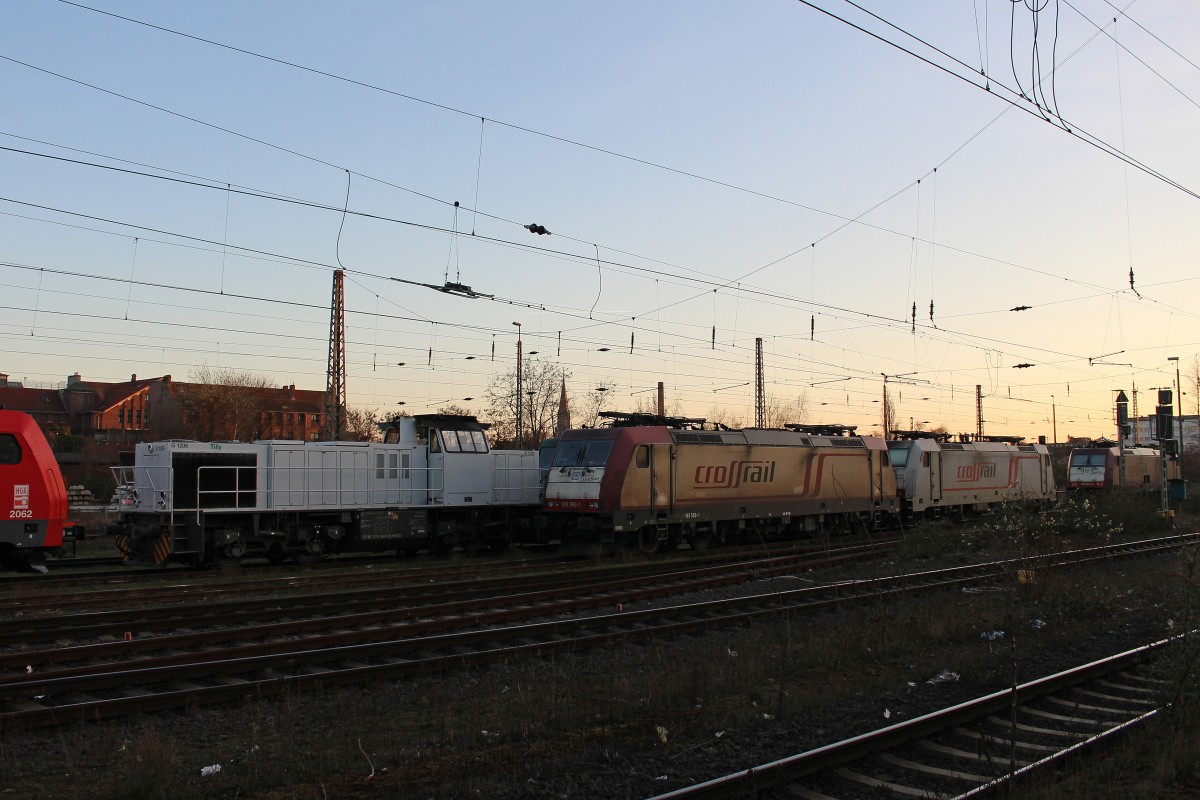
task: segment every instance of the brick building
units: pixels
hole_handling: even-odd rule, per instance
[[[175,382],[170,375],[139,379],[135,373],[129,381],[113,382],[86,381],[78,372],[70,376],[61,389],[28,388],[0,373],[0,407],[29,413],[52,441],[58,435],[73,434],[107,445],[123,445],[169,438],[220,439],[320,439],[324,420],[324,391],[297,389],[294,384],[281,387],[228,386]]]

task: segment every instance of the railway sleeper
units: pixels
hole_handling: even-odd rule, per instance
[[[17,701],[4,704],[4,711],[11,713],[34,713],[44,711],[48,706],[42,703],[26,700],[28,701]]]
[[[880,760],[895,767],[925,775],[981,784],[987,783],[994,779],[996,775],[984,775],[953,770],[913,761],[888,753],[879,755]]]
[[[198,691],[204,689],[202,685],[186,681],[174,681],[164,685],[165,690],[176,692],[183,692]],[[154,694],[148,691],[147,694]]]
[[[1024,723],[1014,723],[1010,720],[1006,720],[996,716],[988,716],[988,721],[1001,728],[1010,728],[1049,737],[1084,739],[1090,738],[1091,734],[1076,731],[1035,726]]]
[[[919,746],[930,751],[950,758],[988,764],[997,763],[997,759],[986,754],[975,751],[968,751],[927,740],[920,740]],[[1015,763],[1019,766],[1026,766],[1032,761],[1017,759]]]
[[[949,798],[953,796],[948,794],[934,794],[905,785],[877,778],[846,768],[835,769],[835,774],[846,781],[873,789],[880,789],[905,797],[922,797]]]
[[[1011,738],[991,735],[961,727],[953,730],[958,735],[982,743],[1006,748],[1011,747],[1039,753],[1052,753],[1057,751],[1056,747]]]

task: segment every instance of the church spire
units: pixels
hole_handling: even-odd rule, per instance
[[[560,436],[571,428],[571,419],[569,406],[564,377],[561,384],[561,389],[555,429],[555,436]]]

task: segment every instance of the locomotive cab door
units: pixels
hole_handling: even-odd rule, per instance
[[[941,455],[940,451],[922,451],[921,456],[922,461],[928,463],[930,505],[939,505],[942,501],[942,486]]]
[[[660,445],[646,445],[649,449],[649,503],[651,511],[655,513],[662,512],[669,514],[673,512],[674,502],[674,445],[658,444]]]
[[[376,448],[373,453],[373,474],[371,504],[376,506],[413,505],[412,492],[412,451],[389,448]]]

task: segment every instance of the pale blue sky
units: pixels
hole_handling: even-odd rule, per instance
[[[360,80],[457,111],[358,87],[50,0],[29,0],[0,7],[0,93],[0,146],[113,165],[121,158],[206,179],[204,189],[0,150],[0,198],[108,219],[111,223],[0,201],[0,263],[4,304],[2,372],[33,382],[57,383],[76,370],[98,380],[170,373],[181,380],[200,363],[264,373],[280,384],[324,388],[331,270],[339,260],[348,271],[349,395],[353,405],[420,410],[481,392],[493,373],[511,368],[518,319],[528,346],[573,371],[575,392],[611,381],[616,407],[628,408],[660,379],[691,415],[721,406],[751,422],[754,337],[764,337],[768,391],[785,398],[807,393],[812,421],[877,426],[882,374],[916,373],[917,386],[897,386],[898,416],[963,432],[974,430],[974,386],[983,385],[987,432],[1051,436],[1051,396],[1057,407],[1058,437],[1111,433],[1111,389],[1165,385],[1200,349],[1196,307],[1200,201],[1007,104],[800,3],[152,2],[96,0],[99,9]],[[1054,98],[1063,117],[1195,192],[1200,191],[1200,16],[1188,1],[1138,0],[1108,32],[1129,49],[1121,52],[1089,23],[1109,24],[1116,12],[1102,0],[1048,4],[1038,32],[1043,71],[1048,70],[1057,6],[1059,63]],[[1009,0],[865,3],[895,24],[1011,87]],[[348,168],[351,210],[413,225],[282,203],[225,191],[225,184],[341,209]],[[439,284],[448,276],[508,302],[456,298],[372,276]],[[1028,85],[1032,47],[1027,9],[1012,35],[1021,79]],[[16,64],[13,59],[208,123],[204,125]],[[867,18],[839,0],[816,4],[860,22]],[[875,20],[872,29],[906,46],[920,45]],[[537,238],[519,226],[536,221],[554,233]],[[210,293],[131,284],[130,278]],[[253,257],[241,247],[295,259]],[[1128,289],[1132,262],[1141,298]],[[905,320],[917,302],[917,333]]]

